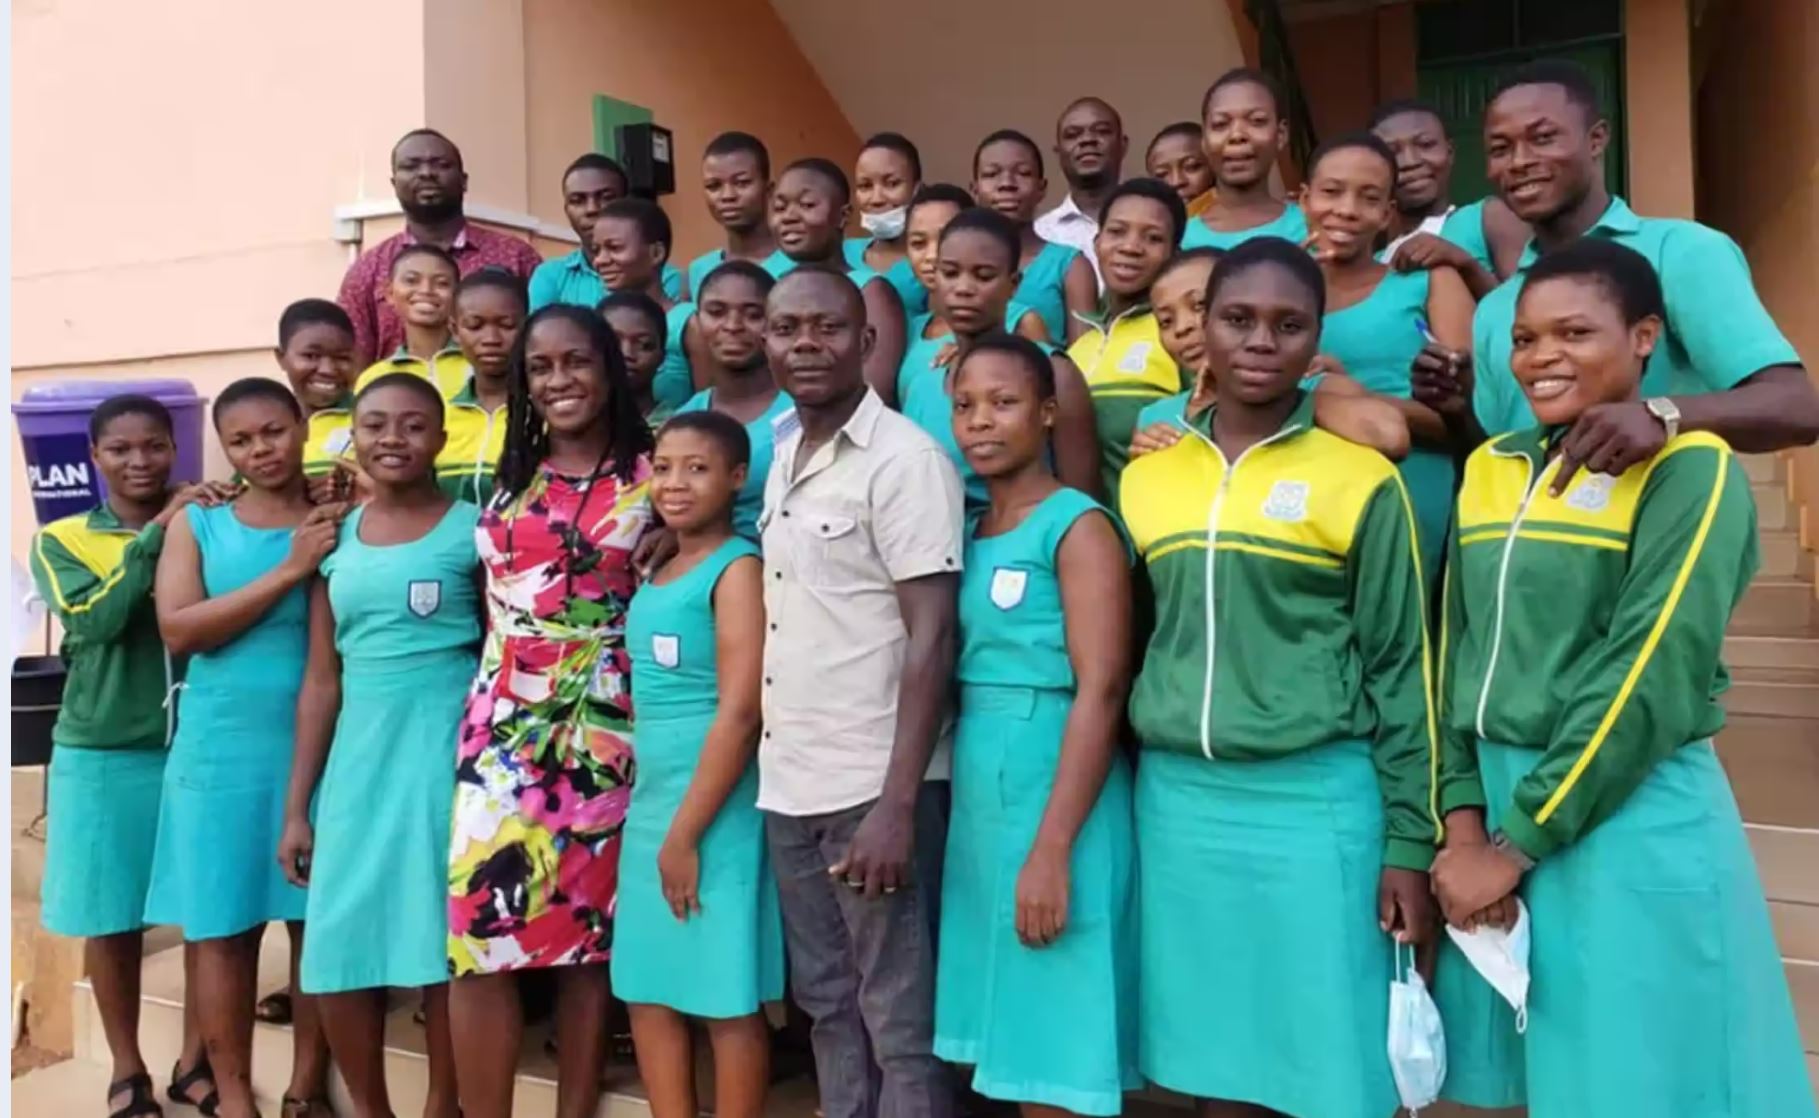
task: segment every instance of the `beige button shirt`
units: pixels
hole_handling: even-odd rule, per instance
[[[800,428],[777,444],[761,515],[767,631],[764,657],[763,732],[759,752],[759,808],[792,816],[818,815],[857,806],[881,795],[894,740],[898,691],[908,638],[895,593],[896,583],[960,570],[964,532],[963,489],[953,464],[936,441],[870,392],[838,433],[797,470]],[[931,763],[930,777],[946,777],[945,754]]]

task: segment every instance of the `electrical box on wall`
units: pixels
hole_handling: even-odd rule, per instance
[[[645,122],[620,125],[616,130],[616,143],[619,160],[626,170],[630,189],[634,195],[655,198],[676,192],[673,157],[674,145],[671,131],[654,123]]]

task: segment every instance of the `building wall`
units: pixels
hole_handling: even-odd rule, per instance
[[[1725,5],[1712,5],[1706,18],[1723,21],[1704,31],[1712,40],[1701,45],[1704,77],[1697,94],[1699,217],[1733,236],[1743,247],[1766,305],[1812,370],[1819,361],[1819,318],[1813,312],[1819,257],[1819,72],[1812,64],[1819,55],[1819,9],[1809,0],[1731,0]],[[1819,453],[1810,448],[1796,454],[1795,495],[1803,507],[1803,538],[1808,549],[1819,549]]]
[[[14,86],[13,399],[36,385],[74,378],[182,377],[210,397],[239,376],[278,375],[271,352],[277,315],[295,297],[335,294],[353,249],[335,239],[337,207],[390,202],[389,151],[399,134],[425,124],[443,129],[463,147],[470,175],[469,204],[509,216],[521,235],[536,220],[565,235],[558,180],[563,166],[593,143],[592,98],[597,92],[649,106],[678,136],[678,194],[668,202],[682,256],[706,249],[714,230],[699,200],[699,149],[715,132],[736,126],[766,137],[780,161],[816,152],[851,162],[858,138],[768,5],[740,0],[396,0],[383,4],[330,0],[290,5],[181,0],[145,5],[88,0],[22,0],[12,8]],[[11,550],[22,557],[34,527],[23,469],[12,469]],[[399,218],[385,214],[363,222],[368,244],[398,230]],[[529,230],[545,255],[568,251],[571,243]],[[227,470],[212,444],[206,456],[215,477]]]
[[[1317,136],[1325,138],[1365,128],[1376,104],[1416,94],[1416,51],[1413,3],[1406,1],[1383,6],[1291,9],[1288,22],[1289,40],[1299,78],[1307,98]]]
[[[677,192],[664,205],[675,227],[676,255],[685,261],[719,243],[719,233],[700,197],[700,152],[713,135],[728,129],[745,130],[766,140],[776,169],[804,155],[822,155],[850,167],[860,141],[852,126],[769,4],[736,0],[524,0],[523,44],[534,65],[527,68],[525,97],[530,212],[561,225],[560,176],[567,163],[594,143],[592,97],[600,93],[652,109],[656,120],[675,135]],[[488,6],[498,0],[465,0]]]

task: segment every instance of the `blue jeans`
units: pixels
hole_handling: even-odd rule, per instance
[[[772,864],[778,880],[794,1001],[813,1019],[812,1042],[824,1118],[953,1118],[953,1100],[948,1071],[932,1052],[935,969],[934,904],[939,895],[939,866],[945,838],[946,784],[930,784],[917,801],[911,887],[870,900],[830,876],[827,869],[842,857],[872,803],[819,816],[793,817],[767,813],[766,828]]]

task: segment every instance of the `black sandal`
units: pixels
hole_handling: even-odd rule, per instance
[[[194,1108],[208,1118],[215,1118],[220,1102],[218,1090],[214,1088],[212,1069],[205,1054],[187,1073],[180,1072],[180,1060],[173,1065],[170,1084],[167,1090],[167,1097],[173,1102]],[[189,1089],[201,1082],[208,1082],[211,1088],[199,1101],[189,1096]]]
[[[326,1098],[300,1099],[286,1094],[281,1099],[281,1118],[309,1118],[318,1105],[332,1116],[333,1110]]]
[[[155,1097],[155,1092],[151,1078],[147,1073],[141,1072],[109,1085],[106,1098],[110,1103],[115,1096],[124,1092],[128,1093],[128,1099],[121,1107],[110,1112],[109,1118],[162,1118],[163,1112]]]
[[[286,1025],[293,1023],[294,1005],[291,993],[287,990],[280,990],[260,999],[256,1004],[254,1012],[255,1020],[265,1024]]]

